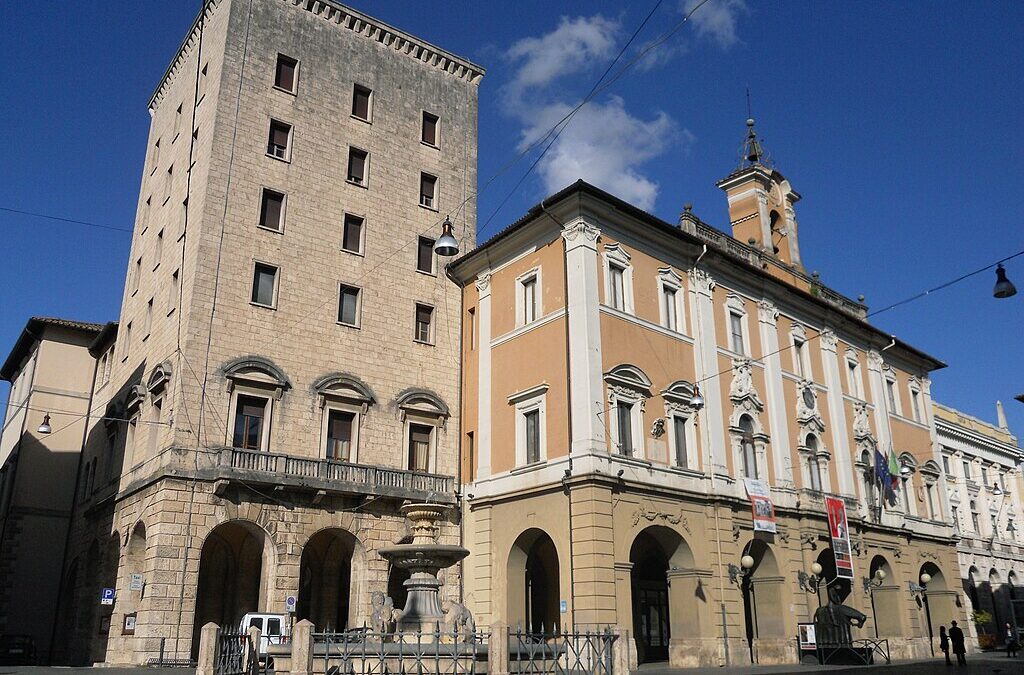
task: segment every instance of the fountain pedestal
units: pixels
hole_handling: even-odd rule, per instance
[[[432,504],[407,504],[400,509],[410,522],[413,536],[413,542],[383,548],[378,552],[393,565],[410,571],[411,577],[403,584],[408,591],[407,601],[396,622],[396,631],[400,633],[416,632],[433,633],[444,623],[444,615],[441,608],[439,596],[440,583],[437,577],[438,571],[455,565],[469,554],[469,550],[459,546],[439,544],[437,540],[440,528],[437,523],[448,512],[448,507]]]

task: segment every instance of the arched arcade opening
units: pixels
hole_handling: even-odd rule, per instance
[[[560,629],[560,567],[557,549],[551,537],[540,529],[532,528],[519,535],[511,549],[507,566],[507,617],[510,626],[521,626],[527,631],[537,633],[550,633]]]
[[[363,586],[365,582],[365,558],[363,546],[353,534],[340,528],[329,528],[316,533],[308,541],[303,549],[300,566],[299,591],[297,600],[296,621],[305,619],[311,621],[319,631],[345,630],[359,625],[359,598],[364,598]]]

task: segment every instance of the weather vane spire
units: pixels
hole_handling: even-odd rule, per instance
[[[748,114],[746,122],[748,129],[741,151],[741,160],[740,164],[741,168],[757,164],[766,164],[766,155],[758,139],[754,127],[755,123],[751,109],[750,90],[748,86],[746,90],[747,110]]]

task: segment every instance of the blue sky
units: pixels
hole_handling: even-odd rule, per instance
[[[1022,104],[1019,70],[1023,60],[1024,3],[848,3],[709,0],[685,26],[579,114],[551,151],[501,208],[481,236],[493,234],[546,194],[581,176],[672,221],[687,201],[701,218],[721,228],[727,224],[725,199],[713,184],[735,167],[746,115],[745,90],[749,85],[759,132],[776,165],[804,197],[797,209],[804,261],[835,289],[879,308],[1024,248]],[[128,2],[84,0],[59,4],[14,3],[4,7],[4,38],[0,43],[0,95],[5,145],[0,161],[0,206],[131,228],[149,120],[145,104],[199,7],[199,0]],[[655,2],[521,0],[515,3],[417,3],[396,1],[360,2],[358,8],[479,63],[489,70],[480,88],[479,178],[486,181],[552,118],[584,96]],[[1013,430],[1024,435],[1024,406],[1011,398],[1024,391],[1020,336],[1024,333],[1024,256],[1007,267],[1022,293],[1004,302],[992,299],[992,271],[877,318],[875,324],[951,364],[932,378],[935,399],[994,421],[994,400],[1004,400]],[[0,351],[7,353],[29,315],[50,315],[99,321],[117,318],[130,235],[0,212],[0,239],[6,264],[0,268]],[[664,0],[624,60],[671,28],[690,0]],[[522,176],[533,156],[502,175],[480,196],[478,220],[482,226]]]

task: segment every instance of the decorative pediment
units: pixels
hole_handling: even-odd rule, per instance
[[[682,276],[677,273],[673,268],[669,267],[658,268],[658,274],[661,279],[666,282],[673,285],[678,286],[682,286]]]
[[[169,361],[165,361],[155,366],[147,381],[146,386],[149,392],[155,395],[163,391],[170,379],[172,374],[172,366]]]
[[[401,412],[403,422],[408,414],[414,414],[436,418],[442,423],[451,415],[448,407],[439,396],[430,390],[418,388],[412,388],[404,391],[397,396],[395,402],[397,407]]]
[[[325,406],[328,400],[336,400],[362,406],[362,413],[366,412],[367,408],[375,403],[375,398],[370,387],[357,378],[345,373],[333,373],[319,378],[313,385],[313,389],[319,397],[320,407]]]
[[[222,369],[224,376],[229,382],[232,389],[239,381],[251,385],[273,389],[279,397],[283,392],[291,388],[291,384],[282,370],[267,358],[259,356],[246,356],[234,360],[226,364]]]
[[[652,383],[649,377],[638,367],[630,364],[623,364],[613,368],[604,374],[604,378],[607,383],[624,387],[638,391],[650,396],[650,390]]]
[[[937,462],[933,460],[929,460],[920,466],[920,473],[925,477],[933,481],[938,479],[941,474],[941,470]]]
[[[909,469],[911,473],[916,473],[918,469],[918,463],[916,458],[910,452],[901,452],[898,457],[898,461],[901,467],[905,467]]]
[[[752,376],[752,363],[750,359],[743,359],[737,358],[732,360],[733,370],[733,378],[731,383],[729,396],[735,407],[740,407],[747,403],[747,409],[751,409],[761,412],[764,406],[754,388]]]
[[[620,244],[616,242],[605,244],[604,249],[604,255],[608,260],[617,262],[623,266],[629,266],[631,260],[631,256],[626,250],[622,248]]]
[[[675,412],[691,414],[694,410],[691,402],[696,392],[696,386],[692,383],[682,380],[678,380],[660,392],[665,403],[666,415]]]

